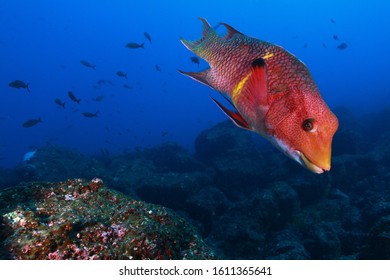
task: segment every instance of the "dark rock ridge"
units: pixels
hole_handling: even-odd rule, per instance
[[[321,175],[313,174],[286,157],[269,144],[256,138],[254,134],[237,128],[228,120],[202,132],[195,141],[195,152],[192,156],[186,150],[174,143],[167,143],[152,148],[113,156],[106,153],[91,158],[56,147],[45,147],[38,149],[36,156],[13,171],[3,171],[5,175],[0,178],[0,184],[11,186],[20,181],[59,181],[77,177],[91,178],[98,176],[110,187],[141,200],[171,208],[196,227],[204,239],[222,258],[235,259],[390,259],[389,239],[390,191],[390,126],[382,121],[390,118],[390,109],[361,118],[357,118],[344,108],[335,108],[335,113],[339,116],[340,127],[335,136],[331,171]]]

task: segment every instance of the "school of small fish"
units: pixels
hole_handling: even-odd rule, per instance
[[[31,93],[29,85],[31,84],[21,80],[17,79],[9,82],[8,86],[12,88],[19,89],[25,89],[29,93]],[[39,116],[38,118],[27,119],[20,125],[24,128],[30,128],[35,126],[43,122]],[[82,99],[77,96],[79,95],[71,91],[67,91],[67,99],[71,102],[68,104],[75,104],[79,105],[82,103]],[[107,79],[100,79],[92,87],[99,90],[101,86],[116,86],[111,80]],[[145,42],[129,42],[124,46],[128,49],[145,49]],[[66,101],[62,98],[57,97],[53,99],[54,103],[56,104],[57,108],[65,109],[70,105],[66,106]],[[93,63],[86,59],[79,60],[81,65],[92,70],[96,70],[97,66],[95,63]],[[85,111],[80,114],[86,118],[94,118],[98,117],[98,111],[94,112]],[[128,80],[128,73],[124,71],[117,71],[115,74],[116,76]],[[101,102],[105,97],[105,95],[98,95],[91,98],[91,101],[97,102]],[[143,35],[150,45],[152,45],[152,37],[149,33],[145,31]],[[130,90],[134,87],[126,83],[121,86],[126,89]],[[156,71],[161,72],[161,67],[156,63],[154,67]],[[61,63],[60,68],[65,68],[67,67]],[[79,110],[73,107],[72,111],[76,112]]]

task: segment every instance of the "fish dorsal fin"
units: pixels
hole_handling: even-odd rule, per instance
[[[222,104],[212,97],[211,97],[212,99],[217,105],[233,122],[238,127],[250,130],[248,123],[245,120],[241,115],[237,112],[232,111],[223,106]]]
[[[207,77],[208,73],[210,70],[210,68],[200,72],[186,72],[181,70],[177,70],[182,74],[185,75],[197,81],[214,89],[212,85],[209,82]]]
[[[210,29],[212,29],[210,25],[205,18],[203,18],[199,17],[198,19],[202,21],[203,25],[203,29],[202,34],[203,37],[206,37]]]
[[[192,41],[186,40],[182,37],[180,40],[185,46],[188,49],[196,54],[200,56],[199,54],[199,50],[198,49],[203,41],[212,41],[219,37],[218,36],[217,32],[213,29],[207,21],[207,20],[203,18],[199,18],[199,20],[201,20],[203,24],[202,38],[198,40]]]
[[[223,39],[227,39],[226,40],[231,38],[232,37],[236,34],[242,34],[242,33],[236,30],[236,29],[225,23],[218,23],[222,25],[227,29],[228,33],[223,37]]]

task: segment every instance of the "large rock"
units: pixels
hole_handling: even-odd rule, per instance
[[[1,259],[212,259],[216,256],[197,235],[196,230],[184,220],[166,208],[136,200],[105,188],[100,179],[94,179],[89,182],[79,179],[56,183],[32,183],[27,185],[5,190],[0,193],[0,202],[1,224],[0,228],[1,246]]]
[[[250,193],[257,186],[265,187],[277,177],[282,177],[287,176],[288,169],[279,168],[286,160],[277,150],[258,136],[254,142],[255,134],[236,127],[229,120],[218,124],[213,127],[202,132],[195,140],[196,158],[213,168],[215,172],[215,181],[221,189],[223,189],[227,196],[233,199],[239,195],[245,193]]]
[[[365,247],[361,256],[362,259],[381,259],[390,260],[390,215],[382,217],[379,221],[378,220],[372,228],[369,235],[368,242],[367,246]]]
[[[243,151],[248,151],[248,148],[253,147],[253,145],[251,137],[250,132],[238,128],[230,121],[225,121],[220,123],[209,129],[204,130],[199,134],[195,140],[195,149],[196,151],[195,156],[202,161],[206,162],[210,162],[214,159],[228,154],[232,155],[233,154],[242,156]]]

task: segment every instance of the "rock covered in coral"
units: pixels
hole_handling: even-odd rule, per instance
[[[1,219],[0,236],[2,241],[1,248],[1,258],[16,259],[211,259],[216,258],[214,254],[197,235],[195,229],[189,224],[164,207],[154,205],[135,200],[106,188],[101,180],[96,178],[89,182],[79,179],[56,183],[35,183],[4,190],[0,194],[0,203]]]

